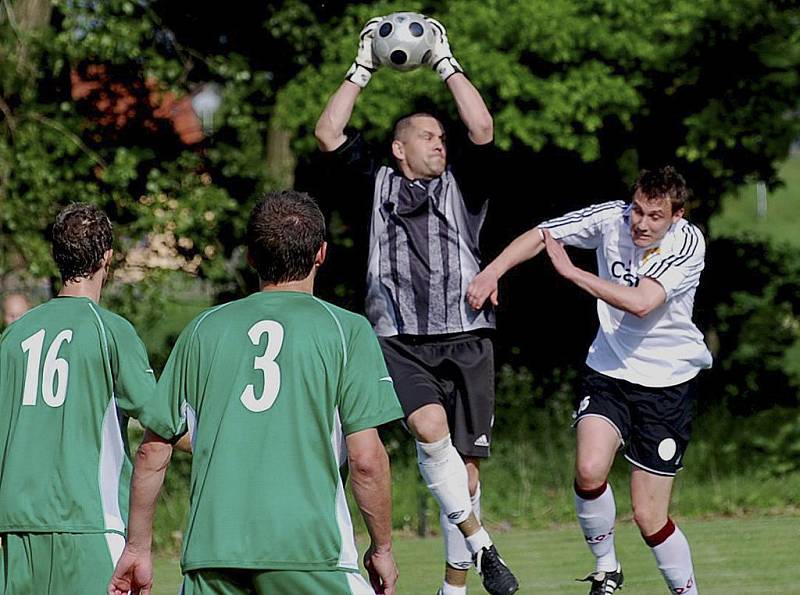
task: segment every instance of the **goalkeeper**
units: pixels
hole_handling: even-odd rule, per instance
[[[437,38],[428,62],[452,93],[469,138],[456,151],[446,145],[443,124],[428,113],[413,113],[397,121],[391,143],[392,164],[380,164],[359,133],[345,130],[357,99],[377,67],[371,43],[380,18],[370,20],[361,33],[357,57],[316,123],[316,137],[331,170],[342,176],[334,187],[371,211],[367,273],[366,314],[376,332],[404,412],[406,424],[415,438],[421,475],[440,506],[446,557],[445,579],[439,593],[445,595],[465,593],[468,567],[475,565],[489,594],[513,594],[519,586],[480,522],[480,462],[489,456],[494,406],[494,372],[492,338],[495,320],[491,305],[475,312],[465,302],[466,287],[481,268],[478,239],[495,182],[491,174],[495,153],[492,118],[482,98],[452,54],[444,26],[428,18]]]

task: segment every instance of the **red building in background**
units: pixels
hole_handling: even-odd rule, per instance
[[[70,73],[71,85],[71,95],[74,101],[90,101],[95,114],[93,119],[100,127],[122,130],[134,119],[140,119],[144,128],[155,132],[161,124],[168,122],[182,143],[188,145],[200,143],[205,137],[202,125],[192,106],[192,97],[188,95],[180,97],[171,92],[160,89],[157,81],[152,79],[142,82],[141,80],[119,77],[109,74],[107,66],[100,64],[90,64],[78,70],[74,69]]]

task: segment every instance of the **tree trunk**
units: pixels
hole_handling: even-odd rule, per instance
[[[52,11],[52,4],[51,0],[16,0],[13,5],[13,9],[17,23],[21,31],[28,32],[45,26],[49,24]]]
[[[32,32],[49,25],[53,7],[51,0],[17,0],[13,2],[11,15],[7,15],[18,36],[18,57],[17,70],[21,73],[26,71],[30,72],[34,67],[29,55],[29,48],[27,44],[27,38]]]
[[[296,158],[291,148],[291,133],[278,125],[273,117],[269,125],[266,150],[267,152],[266,163],[267,175],[279,188],[288,189],[293,187],[296,162]]]

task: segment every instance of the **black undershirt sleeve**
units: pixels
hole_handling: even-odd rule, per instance
[[[454,155],[451,166],[465,203],[470,212],[478,213],[489,198],[495,198],[496,188],[492,181],[496,179],[496,172],[498,164],[497,149],[493,141],[482,145],[475,144],[467,139],[461,146],[461,150]]]

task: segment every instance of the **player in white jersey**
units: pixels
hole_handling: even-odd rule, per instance
[[[578,520],[588,544],[596,559],[596,570],[584,580],[591,582],[590,595],[608,595],[622,586],[623,576],[614,548],[615,501],[607,478],[617,451],[623,446],[626,459],[632,463],[631,490],[634,518],[672,593],[685,595],[698,593],[688,541],[668,516],[673,477],[680,468],[690,435],[696,373],[711,366],[711,356],[692,318],[694,296],[704,264],[705,244],[701,231],[683,218],[688,189],[684,180],[671,166],[652,171],[643,171],[635,184],[632,202],[615,201],[596,205],[544,222],[516,239],[472,281],[466,296],[472,308],[480,308],[487,298],[498,304],[498,279],[514,266],[546,250],[557,272],[597,299],[599,330],[588,354],[582,391],[576,400],[577,441],[575,498]],[[573,265],[562,244],[596,250],[598,275],[585,271]]]

